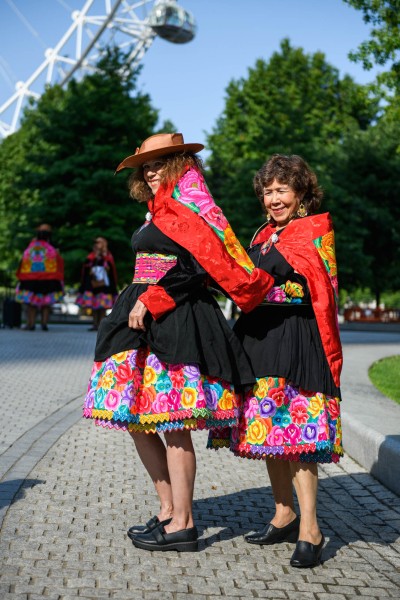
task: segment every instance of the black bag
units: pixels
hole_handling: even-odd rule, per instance
[[[22,309],[21,304],[14,300],[13,298],[8,297],[4,299],[3,308],[3,327],[7,327],[11,328],[16,327],[21,327],[21,317]]]

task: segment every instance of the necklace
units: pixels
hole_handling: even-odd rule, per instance
[[[260,250],[261,254],[265,255],[270,249],[271,248],[273,244],[275,244],[279,241],[279,237],[277,233],[274,232],[269,238],[267,241],[263,243]]]

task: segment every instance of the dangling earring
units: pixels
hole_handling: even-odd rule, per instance
[[[297,211],[297,216],[301,218],[306,217],[308,213],[306,208],[303,202],[301,202]]]
[[[271,220],[271,216],[267,211],[266,216],[266,220],[268,224]]]

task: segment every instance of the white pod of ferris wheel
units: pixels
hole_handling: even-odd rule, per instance
[[[17,131],[23,110],[29,103],[29,98],[38,99],[46,85],[58,84],[64,87],[73,77],[81,79],[84,75],[95,71],[95,66],[107,45],[114,44],[128,54],[128,61],[133,67],[139,64],[156,36],[160,37],[173,43],[185,43],[192,40],[196,32],[196,25],[193,16],[174,0],[91,0],[87,0],[81,10],[72,12],[72,24],[54,47],[46,50],[44,61],[25,82],[17,82],[15,93],[4,103],[0,106],[0,139]],[[144,17],[139,17],[139,9],[146,13]]]

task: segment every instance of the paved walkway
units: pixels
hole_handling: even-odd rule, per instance
[[[200,552],[192,554],[142,552],[134,547],[124,533],[129,526],[148,519],[157,509],[155,494],[127,434],[97,428],[80,418],[82,400],[90,368],[95,336],[82,326],[52,326],[49,333],[0,330],[1,387],[3,396],[3,431],[1,450],[0,516],[3,520],[0,536],[0,598],[6,600],[60,600],[108,598],[130,600],[198,600],[270,598],[275,599],[339,600],[400,597],[400,497],[385,487],[347,455],[338,465],[320,466],[319,518],[327,540],[322,567],[303,571],[290,568],[288,562],[294,546],[286,544],[262,549],[245,544],[242,535],[253,527],[266,523],[274,505],[264,464],[232,457],[228,451],[205,452],[206,432],[194,433],[198,459],[198,473],[195,492],[195,515],[201,534]],[[367,345],[360,346],[354,333],[344,332],[343,337],[346,362],[343,390],[345,419],[351,427],[371,416],[353,405],[359,394],[381,406],[382,397],[374,392],[365,378],[365,364],[377,357],[400,353],[400,336],[378,337],[372,334]]]

